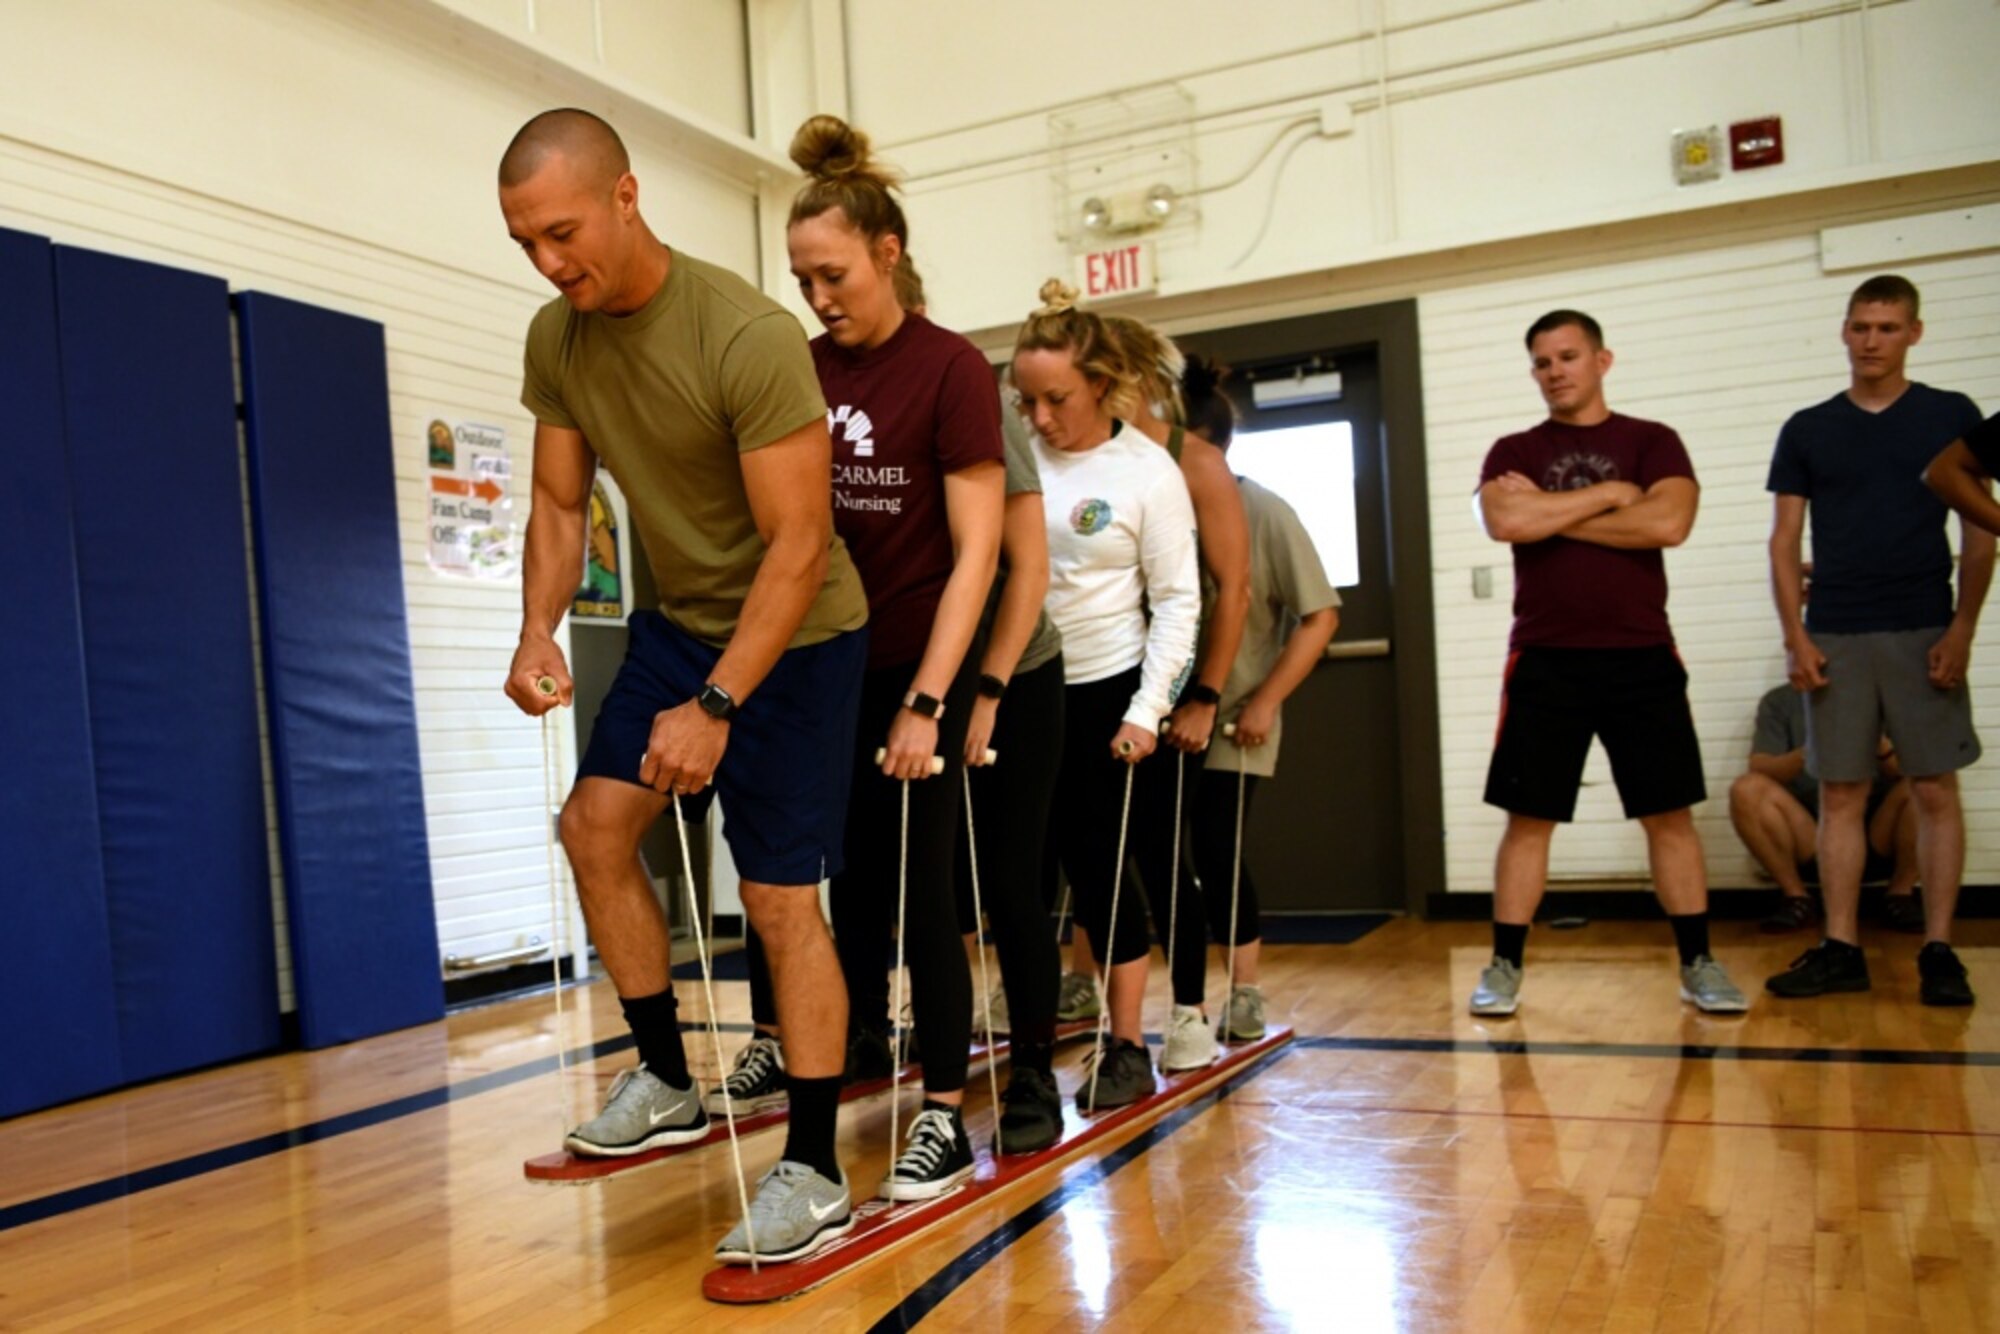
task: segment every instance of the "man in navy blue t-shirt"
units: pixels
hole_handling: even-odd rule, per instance
[[[1819,851],[1827,937],[1766,984],[1779,997],[1868,990],[1869,974],[1857,940],[1859,884],[1866,853],[1865,810],[1882,734],[1888,734],[1916,805],[1926,942],[1919,956],[1922,1001],[1929,1005],[1970,1005],[1974,996],[1949,940],[1964,860],[1964,826],[1955,773],[1980,758],[1965,675],[1976,624],[1993,572],[1994,537],[1966,524],[1955,606],[1945,505],[1922,484],[1923,471],[1943,447],[1977,427],[1981,415],[1968,397],[1910,381],[1905,374],[1906,353],[1922,338],[1918,292],[1906,279],[1889,274],[1868,280],[1851,296],[1842,334],[1852,370],[1848,390],[1790,417],[1779,436],[1767,484],[1776,501],[1770,556],[1791,685],[1807,694],[1807,764],[1820,778]],[[1809,611],[1800,605],[1801,536],[1810,511],[1815,578]]]

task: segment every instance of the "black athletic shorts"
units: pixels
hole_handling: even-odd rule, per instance
[[[1571,821],[1591,739],[1602,738],[1627,818],[1638,818],[1687,808],[1707,798],[1702,760],[1687,697],[1687,674],[1674,648],[1663,646],[1629,649],[1522,648],[1509,658],[1503,690],[1500,719],[1484,800],[1514,814],[1561,822]]]

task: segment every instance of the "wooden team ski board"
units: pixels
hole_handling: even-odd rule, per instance
[[[728,1140],[728,1127],[721,1117],[712,1116],[710,1132],[700,1141],[648,1150],[639,1154],[616,1157],[585,1156],[562,1150],[528,1159],[523,1166],[525,1178],[538,1183],[561,1185],[590,1185]],[[778,1106],[736,1118],[738,1137],[785,1124],[788,1119],[788,1106]],[[886,1092],[891,1086],[891,1078],[853,1083],[842,1090],[841,1101],[847,1103]],[[1096,1032],[1096,1021],[1078,1021],[1057,1025],[1057,1042]],[[905,1063],[896,1082],[906,1088],[921,1087],[921,1065]],[[983,1044],[973,1045],[968,1070],[982,1070],[989,1054]],[[991,1055],[997,1058],[1008,1051],[1008,1039],[997,1038]]]
[[[703,1295],[716,1302],[735,1304],[774,1302],[794,1297],[826,1283],[916,1237],[956,1215],[1123,1128],[1155,1118],[1240,1074],[1291,1038],[1290,1027],[1270,1029],[1259,1042],[1225,1048],[1219,1060],[1206,1068],[1160,1077],[1160,1091],[1137,1103],[1083,1121],[1074,1110],[1074,1089],[1065,1092],[1065,1135],[1058,1143],[1039,1153],[995,1158],[980,1150],[974,1179],[953,1192],[930,1201],[896,1204],[873,1197],[854,1205],[854,1228],[818,1253],[794,1262],[719,1266],[703,1279]]]

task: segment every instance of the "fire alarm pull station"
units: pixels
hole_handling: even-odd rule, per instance
[[[1784,159],[1782,120],[1776,116],[1733,123],[1729,128],[1731,169],[1738,171],[1781,164]]]

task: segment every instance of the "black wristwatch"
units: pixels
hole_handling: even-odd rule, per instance
[[[739,706],[728,692],[713,682],[708,682],[698,696],[696,701],[702,710],[711,717],[720,721],[729,722],[736,716]]]
[[[1008,683],[992,674],[981,674],[978,679],[977,693],[980,697],[997,701],[1003,699]]]
[[[1186,687],[1182,694],[1182,703],[1196,703],[1219,706],[1221,696],[1217,690],[1203,684],[1195,683]]]
[[[913,689],[907,693],[902,702],[904,707],[919,715],[935,721],[943,717],[945,709],[943,701],[935,697]]]

